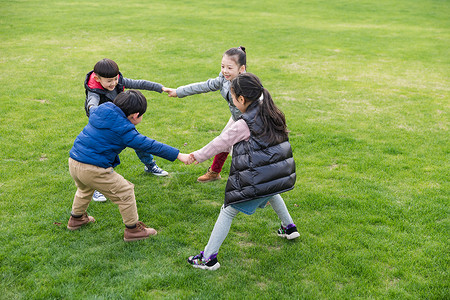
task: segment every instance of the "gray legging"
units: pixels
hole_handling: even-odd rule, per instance
[[[219,216],[216,222],[207,245],[204,250],[204,257],[207,258],[211,257],[213,255],[218,253],[219,249],[228,234],[233,218],[240,212],[231,206],[226,207],[222,206]],[[293,223],[293,221],[281,196],[279,194],[267,198],[271,206],[274,210],[280,219],[283,227],[285,227]]]

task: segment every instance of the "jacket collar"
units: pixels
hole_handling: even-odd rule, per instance
[[[95,74],[96,73],[92,72],[88,80],[88,87],[92,89],[100,89],[104,90],[103,86],[98,82],[95,79]]]
[[[103,86],[98,82],[96,81],[94,77],[95,77],[95,73],[92,71],[89,77],[88,82],[87,84],[89,88],[94,89],[99,89],[104,90]],[[120,78],[120,73],[119,76],[118,74],[119,78]]]

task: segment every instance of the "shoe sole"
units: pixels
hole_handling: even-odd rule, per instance
[[[82,224],[81,226],[73,227],[71,227],[67,226],[68,229],[72,231],[74,231],[82,227]]]
[[[144,170],[146,173],[154,175],[160,177],[164,177],[169,175],[169,174],[168,172],[162,173],[152,173],[154,172]]]
[[[136,238],[130,239],[124,238],[124,241],[127,242],[137,241],[146,239],[152,236],[153,236],[157,235],[157,231],[155,234],[150,234],[150,235],[146,237]]]
[[[106,199],[102,200],[104,199],[93,199],[95,198],[91,199],[95,202],[105,202],[108,200]]]
[[[75,227],[71,227],[67,226],[67,228],[72,231],[73,231],[77,230],[86,225],[89,223],[93,223],[92,222],[88,222],[88,223]]]
[[[164,177],[170,175],[168,173],[166,174],[160,174],[148,172],[149,173],[156,176],[160,177]]]
[[[222,178],[220,177],[218,178],[206,180],[201,180],[197,179],[198,182],[204,183],[214,181],[219,180]]]
[[[150,236],[146,237],[132,239],[128,239],[124,238],[125,243],[126,242],[130,242],[142,240],[149,238]]]
[[[211,267],[209,267],[205,265],[191,265],[195,268],[198,268],[204,270],[212,271],[216,270],[220,268],[220,263],[217,262],[216,264]]]
[[[291,240],[299,237],[301,235],[297,232],[293,232],[295,233],[291,233],[290,235],[284,234],[276,234],[280,237],[285,238],[289,240]]]

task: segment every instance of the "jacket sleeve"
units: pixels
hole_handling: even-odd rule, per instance
[[[240,119],[225,130],[218,136],[205,146],[199,150],[193,152],[195,159],[200,163],[222,152],[230,152],[233,145],[243,140],[247,140],[250,136],[250,132],[249,128],[247,124],[244,120]]]
[[[98,94],[88,91],[87,93],[86,104],[86,108],[89,108],[89,106],[98,106],[100,101],[100,96]]]
[[[123,81],[124,87],[130,89],[147,90],[162,93],[162,88],[164,86],[159,83],[157,83],[145,80],[135,80],[123,77]]]
[[[141,134],[134,128],[123,134],[124,142],[126,146],[135,149],[152,154],[171,161],[175,161],[180,151],[178,149],[152,139]]]
[[[208,81],[195,83],[194,83],[176,88],[177,96],[178,98],[182,98],[188,96],[196,94],[205,93],[219,90],[222,86],[222,85],[224,78],[222,74],[221,74],[216,78],[206,80]]]

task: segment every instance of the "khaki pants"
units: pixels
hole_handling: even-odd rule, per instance
[[[125,225],[132,226],[138,222],[138,216],[134,191],[134,185],[119,174],[115,172],[112,167],[107,169],[88,164],[81,163],[69,157],[69,170],[71,175],[75,182],[77,189],[73,202],[72,211],[73,215],[80,215],[86,212],[95,190],[99,191],[113,202],[118,205],[121,216]]]

